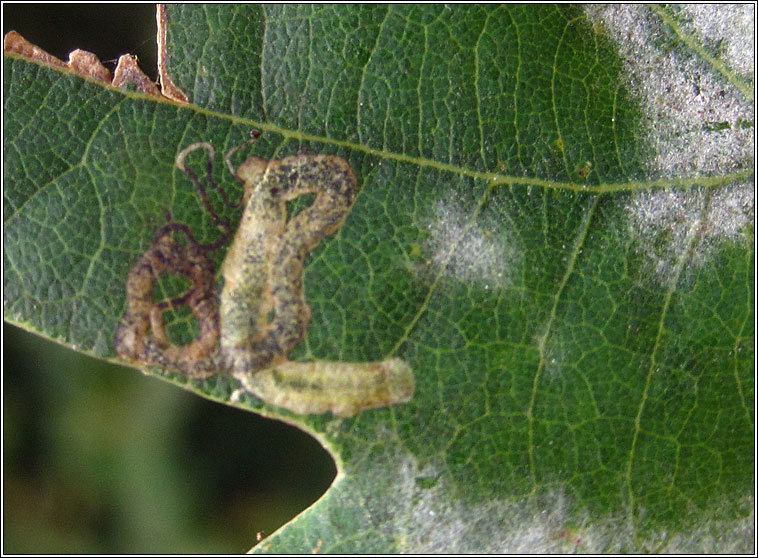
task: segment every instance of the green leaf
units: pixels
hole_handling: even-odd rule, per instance
[[[173,166],[176,154],[192,142],[209,141],[221,153],[244,142],[252,128],[264,132],[249,152],[268,159],[296,153],[333,153],[347,158],[358,176],[362,190],[344,226],[311,253],[304,279],[313,314],[306,339],[290,358],[371,361],[399,355],[415,370],[416,394],[409,404],[365,412],[351,419],[293,416],[246,395],[232,403],[300,425],[332,451],[340,469],[335,483],[322,499],[255,549],[266,552],[646,552],[752,551],[754,387],[753,74],[747,46],[755,14],[750,6],[649,8],[631,6],[269,6],[171,5],[168,9],[168,70],[191,103],[180,107],[11,56],[5,58],[5,319],[99,357],[114,358],[112,335],[125,309],[125,277],[169,211],[206,242],[219,235],[186,177]],[[228,402],[238,383],[220,375],[201,383],[165,373],[168,380]],[[233,196],[240,191],[217,156],[214,175]]]

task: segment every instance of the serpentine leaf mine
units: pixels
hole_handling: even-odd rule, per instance
[[[126,285],[127,309],[113,338],[117,354],[136,363],[178,371],[191,377],[204,378],[214,373],[228,373],[238,379],[246,389],[264,401],[299,414],[331,412],[339,416],[352,416],[363,410],[410,401],[414,390],[414,376],[408,364],[396,357],[379,362],[291,362],[286,357],[303,338],[312,314],[304,296],[302,275],[305,256],[327,236],[340,229],[357,195],[357,180],[346,160],[332,155],[296,155],[269,161],[250,156],[233,173],[243,186],[243,214],[221,268],[224,285],[216,304],[215,271],[208,254],[225,243],[232,235],[232,226],[219,217],[211,204],[204,184],[186,163],[187,155],[201,148],[208,153],[207,180],[229,207],[233,205],[212,178],[213,147],[208,142],[197,142],[179,152],[175,165],[186,173],[195,186],[204,206],[223,235],[211,244],[199,244],[186,224],[169,223],[158,229],[154,241],[130,272]],[[161,312],[187,304],[198,324],[198,336],[188,345],[174,345],[168,338]],[[181,274],[191,280],[192,286],[185,294],[155,303],[151,290],[161,273]],[[288,220],[287,203],[305,194],[312,194],[313,203]],[[230,159],[234,149],[225,156],[227,167],[233,170]],[[173,236],[180,231],[186,239],[182,244]]]

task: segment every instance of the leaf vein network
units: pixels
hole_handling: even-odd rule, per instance
[[[698,239],[703,233],[702,227],[709,204],[707,199],[699,219],[692,223],[687,234],[688,241],[685,247],[681,252],[677,260],[675,269],[664,298],[657,332],[650,352],[648,369],[638,407],[638,411],[634,419],[634,429],[632,435],[624,477],[627,493],[629,521],[631,532],[636,533],[635,495],[632,483],[632,471],[637,440],[642,429],[642,417],[648,397],[654,374],[658,371],[658,364],[656,359],[665,328],[665,320],[675,291],[686,262],[691,258],[691,254],[698,244]]]
[[[533,411],[536,400],[539,384],[546,365],[546,354],[545,347],[557,314],[557,308],[569,279],[574,272],[577,259],[582,250],[590,224],[594,215],[600,195],[593,197],[585,211],[583,219],[567,261],[565,271],[553,297],[553,303],[542,333],[537,340],[537,345],[539,352],[539,363],[533,381],[532,390],[526,416],[528,424],[528,453],[530,473],[533,486],[536,490],[537,484],[535,475],[534,438],[534,420]]]

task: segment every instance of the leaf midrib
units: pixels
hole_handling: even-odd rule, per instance
[[[720,175],[696,175],[681,177],[667,177],[650,180],[640,180],[621,182],[603,182],[592,185],[525,176],[508,175],[495,172],[480,171],[423,157],[419,157],[372,147],[359,143],[307,133],[252,119],[211,110],[197,105],[189,104],[181,104],[134,91],[123,90],[64,68],[54,66],[5,52],[6,57],[41,66],[57,71],[61,75],[73,75],[91,82],[103,88],[111,90],[131,99],[165,103],[211,117],[277,134],[285,138],[307,142],[321,143],[345,148],[381,158],[435,169],[487,182],[491,184],[511,187],[516,185],[533,186],[546,189],[593,193],[632,192],[645,189],[688,188],[697,185],[707,188],[711,188],[748,179],[753,175],[752,168],[743,169]]]

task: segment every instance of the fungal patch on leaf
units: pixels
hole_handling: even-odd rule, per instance
[[[408,364],[394,357],[380,362],[288,362],[288,354],[304,337],[312,313],[305,299],[302,277],[305,257],[328,235],[340,229],[357,195],[357,179],[345,159],[330,155],[297,155],[270,161],[251,156],[234,171],[230,158],[236,149],[226,154],[225,163],[243,185],[243,214],[220,271],[225,282],[217,304],[214,289],[215,270],[207,253],[220,247],[232,234],[232,226],[221,218],[210,203],[206,186],[187,164],[188,154],[203,149],[207,155],[207,184],[219,192],[227,205],[232,206],[222,189],[213,181],[212,166],[215,150],[208,142],[196,142],[178,153],[175,164],[190,177],[207,212],[223,234],[212,244],[199,244],[187,226],[174,222],[159,228],[156,238],[131,271],[127,283],[127,310],[113,339],[118,355],[141,364],[171,369],[195,377],[205,377],[215,372],[230,374],[239,380],[248,390],[266,402],[302,414],[330,412],[339,416],[351,416],[362,410],[410,401],[414,390],[413,374]],[[188,304],[199,325],[199,336],[187,345],[173,345],[166,334],[162,311]],[[158,276],[165,272],[185,275],[193,283],[188,293],[156,304],[151,290]],[[312,203],[288,219],[287,203],[305,195],[313,196]],[[185,235],[184,245],[174,238],[174,231]]]
[[[642,120],[645,136],[640,143],[652,147],[652,154],[646,162],[650,174],[667,176],[693,173],[721,173],[752,166],[754,149],[754,103],[744,93],[746,81],[738,76],[727,78],[697,53],[673,39],[671,31],[651,9],[642,5],[593,5],[584,8],[589,21],[597,23],[616,44],[628,78],[627,91],[638,101],[645,116]],[[690,19],[700,43],[726,45],[726,58],[716,62],[743,71],[754,56],[754,8],[750,6],[697,5],[684,8],[683,20]]]
[[[588,19],[617,45],[627,80],[626,89],[639,103],[644,115],[642,143],[651,147],[651,154],[645,162],[650,176],[680,176],[696,174],[723,174],[752,167],[754,163],[754,105],[750,72],[754,58],[754,6],[712,6],[652,7],[634,5],[594,5],[584,7]],[[666,190],[635,193],[626,204],[628,229],[635,239],[635,249],[644,256],[652,275],[667,285],[677,274],[677,263],[682,257],[684,268],[699,266],[714,253],[714,247],[725,241],[739,241],[751,225],[754,211],[754,185],[734,184],[711,192],[695,187],[685,190]]]
[[[626,206],[628,230],[635,239],[635,249],[644,256],[653,273],[661,282],[666,283],[673,279],[676,263],[692,243],[694,247],[689,254],[688,265],[701,266],[721,243],[747,241],[752,234],[748,232],[754,220],[754,189],[752,185],[744,184],[723,187],[711,192],[698,188],[687,190],[665,190],[640,192],[632,196]]]
[[[704,509],[693,509],[686,519],[675,525],[635,528],[626,508],[605,511],[589,507],[577,497],[569,483],[552,482],[529,495],[493,496],[479,500],[469,499],[463,494],[450,474],[450,464],[427,460],[422,464],[409,452],[397,449],[387,458],[377,459],[379,465],[364,473],[368,480],[361,486],[360,479],[346,478],[340,482],[355,484],[350,489],[358,494],[356,501],[371,501],[372,527],[397,541],[397,553],[431,554],[502,555],[621,553],[633,548],[648,549],[674,554],[751,553],[754,545],[753,495],[742,496],[737,507],[745,512],[737,516],[730,512],[735,508],[730,502],[714,502]],[[372,489],[384,494],[403,494],[403,498],[375,498]],[[651,511],[638,504],[637,515],[650,518]],[[473,465],[464,462],[460,467],[472,469]]]
[[[680,12],[682,25],[690,32],[697,36],[700,41],[709,47],[722,53],[725,60],[734,71],[747,77],[751,76],[755,65],[755,56],[754,41],[752,46],[749,41],[754,40],[755,26],[755,5],[746,4],[683,4],[671,7]]]
[[[479,215],[472,219],[475,209],[467,209],[453,195],[449,195],[434,205],[432,217],[426,223],[427,240],[426,249],[433,272],[440,272],[459,281],[476,284],[486,289],[502,287],[510,282],[510,276],[517,258],[517,252],[513,246],[513,242],[502,232],[502,224],[498,224],[496,220],[490,220],[484,215]]]

